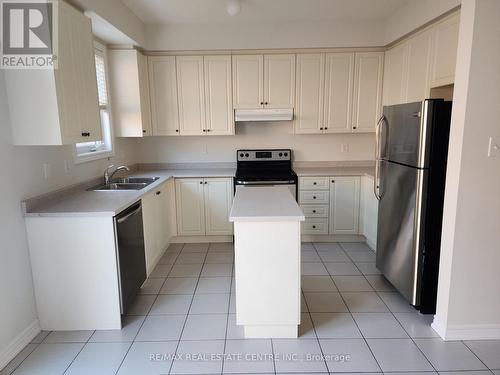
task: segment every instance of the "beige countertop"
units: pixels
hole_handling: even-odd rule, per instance
[[[158,180],[141,190],[127,191],[89,191],[85,189],[100,183],[95,180],[93,185],[84,184],[40,197],[33,198],[22,203],[26,208],[25,216],[30,217],[50,216],[54,217],[67,216],[114,216],[142,198],[144,196],[172,178],[228,177],[234,177],[235,173],[235,168],[201,168],[197,169],[177,169],[167,170],[137,171],[128,176],[141,177],[160,177]]]
[[[371,166],[324,166],[316,167],[313,166],[309,167],[295,167],[293,168],[296,173],[299,177],[324,176],[361,176],[366,175],[374,177],[375,173],[375,167]]]

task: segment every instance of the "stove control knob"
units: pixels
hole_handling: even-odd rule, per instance
[[[286,153],[285,151],[284,156],[287,157],[288,155],[287,151]]]
[[[242,157],[245,155],[242,153],[240,153],[239,156]]]
[[[249,157],[249,153],[247,153],[246,152],[245,157]]]
[[[280,152],[279,155],[279,157],[282,157],[283,155],[284,154]]]

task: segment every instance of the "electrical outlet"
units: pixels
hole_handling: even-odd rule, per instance
[[[341,152],[344,153],[349,152],[349,144],[342,144],[341,147]]]
[[[68,174],[71,172],[71,161],[69,160],[64,160],[64,171],[67,175]]]
[[[489,139],[488,156],[491,157],[500,157],[500,137],[490,137]]]
[[[43,163],[42,166],[42,171],[43,177],[46,181],[47,180],[51,177],[51,167],[49,163]]]

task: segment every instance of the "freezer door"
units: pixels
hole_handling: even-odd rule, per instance
[[[423,239],[424,229],[426,183],[428,171],[409,167],[390,162],[382,161],[380,165],[380,196],[378,216],[377,255],[376,263],[377,267],[384,275],[401,293],[412,305],[418,306],[420,301],[422,251],[424,243]]]
[[[434,100],[426,100],[423,102],[418,102],[384,107],[384,122],[381,126],[381,140],[385,143],[381,145],[381,158],[410,166],[421,168],[427,168],[429,163],[428,158],[429,141],[431,133],[432,119],[432,113],[434,105]]]

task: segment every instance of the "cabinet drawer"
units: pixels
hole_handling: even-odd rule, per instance
[[[302,224],[302,233],[305,234],[328,234],[328,219],[326,218],[307,218]]]
[[[329,205],[302,205],[301,207],[305,215],[305,217],[310,217],[327,218],[329,214]]]
[[[329,202],[329,191],[300,191],[299,196],[299,202],[302,204],[328,204]]]
[[[299,181],[299,185],[300,189],[307,190],[328,190],[329,188],[329,178],[327,177],[301,177]]]

